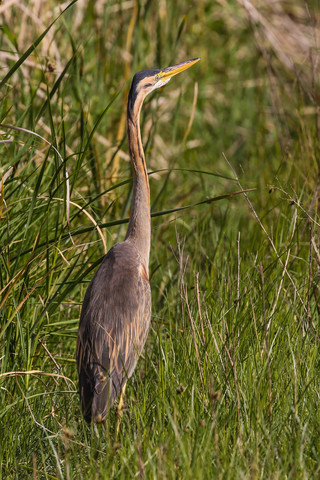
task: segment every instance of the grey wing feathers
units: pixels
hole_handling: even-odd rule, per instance
[[[116,245],[108,252],[90,284],[86,293],[82,309],[79,328],[77,348],[77,359],[79,378],[80,397],[84,416],[88,423],[92,419],[96,422],[103,421],[127,379],[131,377],[146,340],[150,324],[151,306],[151,296],[149,282],[143,272],[141,260],[135,248],[125,242]]]

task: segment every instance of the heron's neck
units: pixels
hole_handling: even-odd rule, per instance
[[[139,120],[140,112],[140,107],[136,114],[128,110],[128,116],[127,129],[129,148],[133,172],[133,193],[131,211],[126,238],[134,243],[140,254],[145,267],[148,271],[149,261],[151,229],[150,210],[150,198],[149,183],[146,166],[143,148],[141,140]]]

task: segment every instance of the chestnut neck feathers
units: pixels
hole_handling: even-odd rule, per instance
[[[140,127],[140,113],[143,101],[147,93],[141,87],[138,91],[134,78],[128,98],[127,117],[127,130],[129,149],[133,172],[133,193],[131,211],[126,239],[132,242],[138,250],[145,268],[148,272],[149,261],[151,230],[150,207],[150,196],[149,183],[141,138]]]

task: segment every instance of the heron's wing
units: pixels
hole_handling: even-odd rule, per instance
[[[87,420],[91,419],[91,411],[96,421],[102,421],[111,407],[126,381],[132,374],[144,345],[149,330],[151,309],[151,296],[149,283],[140,261],[136,253],[119,248],[122,244],[118,244],[107,255],[88,288],[82,309],[77,346],[77,358],[79,377],[80,394],[84,413]]]

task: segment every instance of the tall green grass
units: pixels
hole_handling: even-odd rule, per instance
[[[320,473],[319,358],[319,128],[317,50],[314,38],[319,12],[317,1],[304,10],[298,2],[283,2],[274,9],[266,2],[254,3],[260,16],[253,17],[248,2],[212,2],[201,0],[191,8],[188,2],[72,2],[71,6],[42,1],[0,5],[1,24],[0,141],[1,168],[0,227],[0,369],[0,478],[60,479],[137,478],[185,479],[240,478],[318,478]],[[107,249],[123,238],[130,210],[131,172],[123,126],[127,88],[135,70],[168,65],[201,55],[201,63],[146,100],[140,121],[150,176],[152,215],[152,246],[150,272],[153,302],[152,324],[146,347],[126,391],[126,408],[117,438],[115,433],[116,413],[112,411],[105,428],[85,425],[80,411],[75,360],[75,345],[81,305],[86,287]],[[307,56],[298,49],[310,44]],[[228,194],[245,190],[249,191],[232,197]],[[302,40],[292,47],[293,36]],[[284,28],[276,29],[280,17]]]

